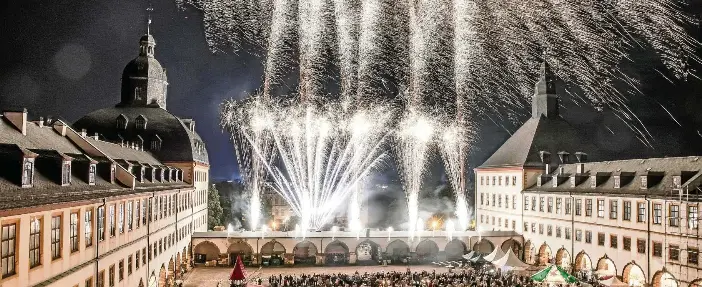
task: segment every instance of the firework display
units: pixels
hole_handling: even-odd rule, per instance
[[[555,74],[566,84],[561,92],[569,94],[574,101],[599,108],[608,107],[633,130],[641,142],[648,145],[650,134],[627,105],[628,99],[639,95],[637,75],[625,68],[637,52],[652,52],[667,69],[658,73],[671,78],[685,79],[690,76],[690,64],[699,61],[694,52],[701,45],[687,32],[697,24],[682,0],[629,0],[607,1],[543,0],[500,1],[450,0],[179,0],[203,12],[207,43],[213,51],[233,50],[259,56],[264,66],[262,90],[244,103],[227,102],[222,113],[223,124],[232,131],[240,163],[246,171],[251,192],[258,195],[266,183],[282,195],[293,207],[305,226],[319,227],[328,221],[336,200],[343,201],[373,168],[387,156],[386,150],[393,150],[407,195],[409,230],[416,228],[418,199],[427,160],[435,147],[442,159],[457,199],[457,228],[466,229],[470,217],[465,196],[467,152],[477,133],[473,124],[478,119],[487,117],[516,122],[525,115],[524,105],[533,93],[533,83],[545,53]],[[292,75],[298,76],[294,96],[283,97],[276,92]],[[387,98],[401,99],[399,106],[388,104]],[[446,127],[438,134],[433,128],[439,124]]]

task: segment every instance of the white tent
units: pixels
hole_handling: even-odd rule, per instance
[[[489,254],[484,257],[484,259],[491,262],[498,259],[502,258],[505,254],[505,252],[500,248],[495,248],[492,253]]]
[[[524,270],[530,267],[530,265],[525,263],[520,260],[516,254],[510,249],[505,255],[498,259],[491,261],[495,266],[504,270]]]
[[[599,283],[605,286],[616,287],[628,287],[628,284],[625,283],[621,281],[615,276],[612,277],[606,280],[600,280]]]
[[[466,260],[470,260],[472,258],[476,255],[476,252],[472,251],[471,251],[468,253],[463,255],[462,258]]]

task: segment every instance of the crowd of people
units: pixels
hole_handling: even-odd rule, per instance
[[[479,269],[481,270],[469,269],[440,273],[434,272],[411,272],[408,268],[407,272],[387,272],[344,274],[304,274],[296,276],[282,275],[256,279],[258,285],[277,287],[299,286],[342,287],[440,287],[527,287],[548,286],[557,287],[592,286],[592,284],[575,283],[571,284],[539,285],[540,283],[533,282],[528,276],[523,276],[510,272],[502,272],[498,270]]]

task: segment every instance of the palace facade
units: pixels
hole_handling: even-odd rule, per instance
[[[637,159],[631,154],[607,154],[598,149],[580,130],[573,127],[559,115],[555,79],[545,63],[532,102],[532,117],[481,166],[475,169],[476,187],[476,219],[479,231],[514,231],[522,235],[525,240],[521,255],[527,263],[542,265],[553,263],[563,266],[574,272],[605,278],[615,276],[631,286],[660,286],[673,287],[702,286],[702,274],[699,262],[699,252],[701,244],[699,226],[699,208],[702,180],[702,162],[699,157],[670,157]]]
[[[71,125],[64,121],[45,118],[30,120],[27,111],[5,111],[0,117],[0,159],[3,167],[0,173],[0,223],[1,229],[0,286],[78,286],[82,287],[127,286],[163,286],[178,279],[183,272],[191,267],[191,236],[194,232],[207,230],[207,196],[209,165],[205,145],[195,131],[195,120],[177,118],[166,109],[167,76],[165,71],[154,57],[156,41],[148,34],[140,38],[139,55],[125,67],[122,76],[121,102],[116,106],[92,112]]]

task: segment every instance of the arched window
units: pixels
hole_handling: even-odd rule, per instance
[[[122,130],[126,130],[128,122],[128,120],[126,116],[122,114],[120,114],[117,118],[117,128]]]
[[[34,169],[33,166],[33,162],[29,159],[25,159],[24,161],[22,175],[22,186],[25,187],[31,187],[33,184],[33,173]]]
[[[146,129],[147,121],[146,117],[142,116],[144,115],[139,115],[135,120],[135,124],[137,129],[144,130]]]

